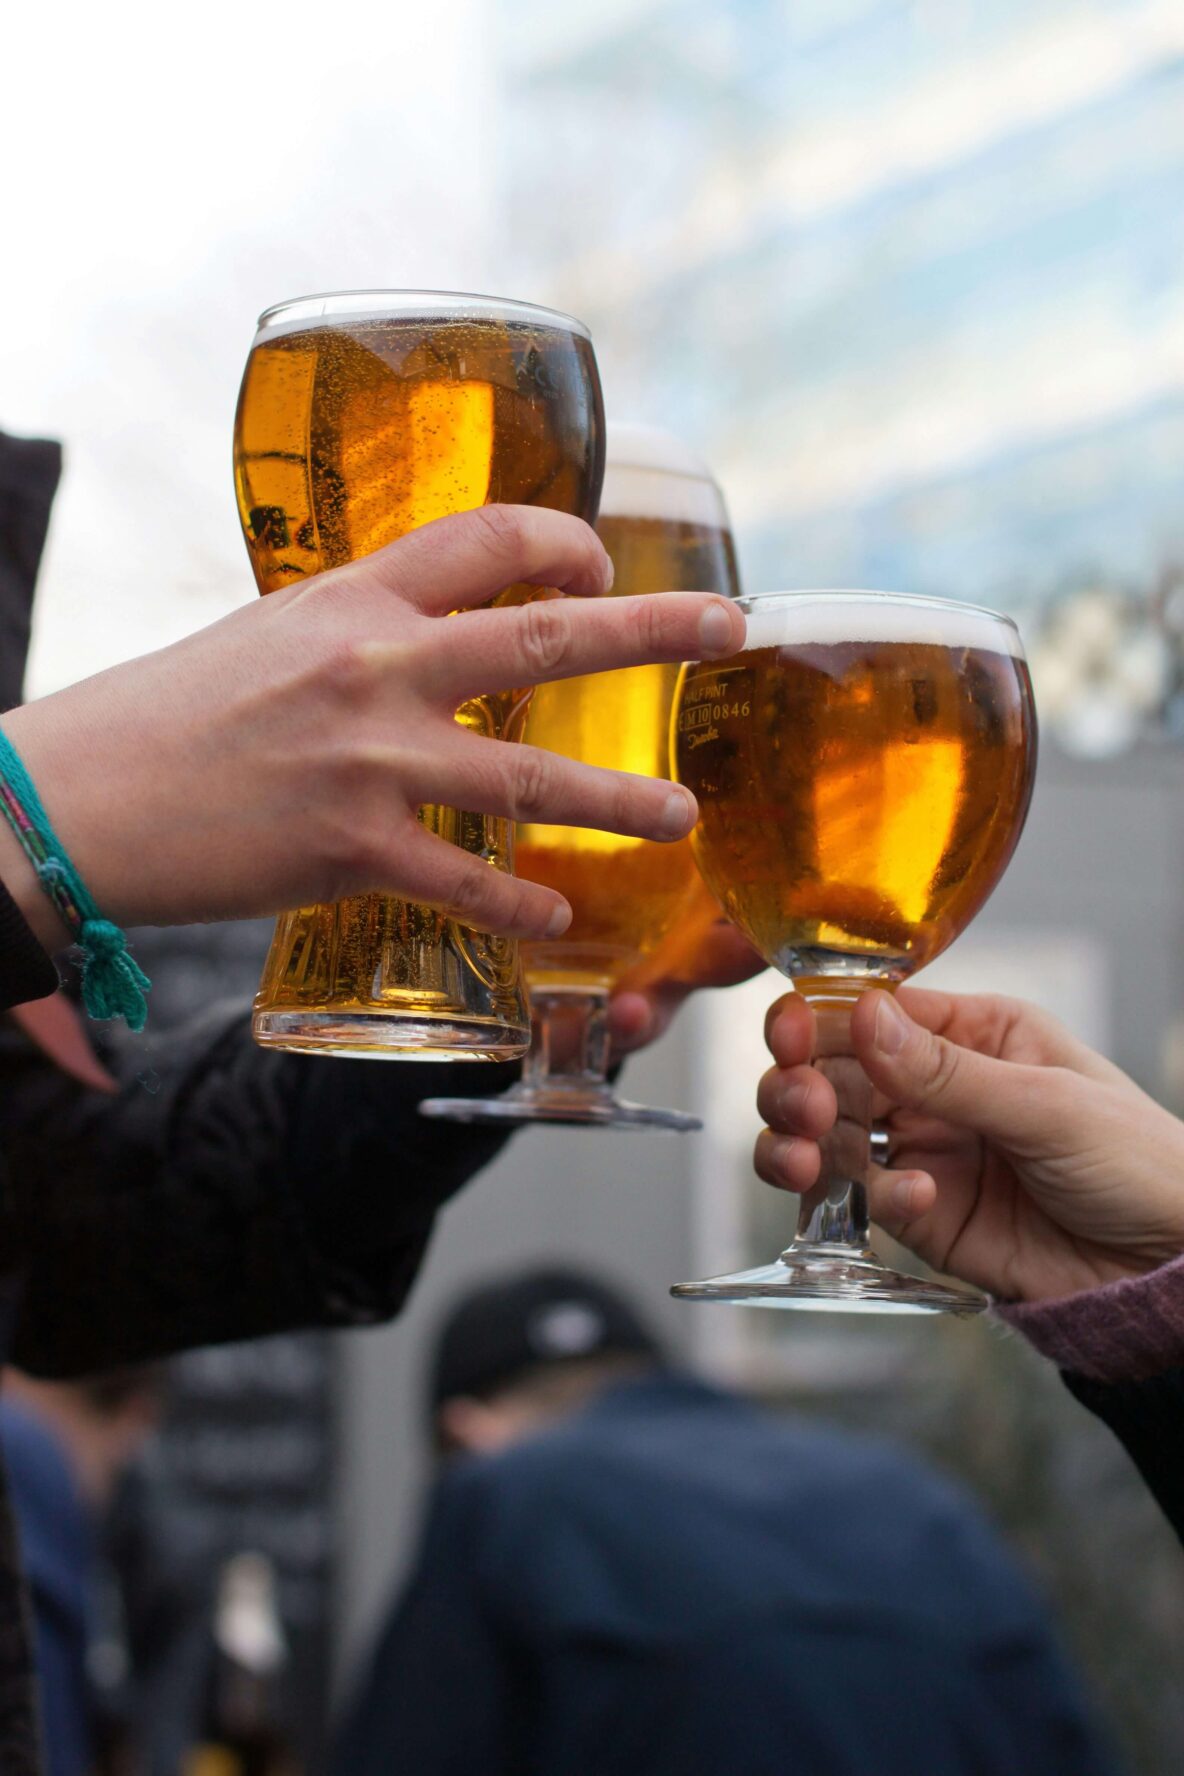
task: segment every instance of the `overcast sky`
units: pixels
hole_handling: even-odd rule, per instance
[[[781,8],[684,0],[457,0],[445,7],[400,0],[293,1],[258,24],[221,0],[181,11],[119,1],[103,10],[24,8],[7,22],[0,86],[7,262],[0,341],[0,428],[62,436],[69,455],[41,590],[31,689],[44,690],[183,633],[254,592],[231,495],[230,440],[237,386],[258,310],[289,295],[375,284],[490,289],[570,306],[592,324],[613,411],[681,426],[722,472],[748,568],[765,533],[765,584],[789,559],[823,580],[896,571],[964,590],[989,598],[1045,562],[1050,585],[1064,568],[1014,520],[1011,496],[999,495],[1004,560],[942,515],[882,542],[851,519],[868,500],[1137,413],[1184,390],[1179,204],[1169,184],[1181,157],[1177,96],[1168,77],[1184,49],[1180,0],[932,0],[788,0]],[[1156,477],[1147,468],[1134,524],[1158,548]],[[1097,499],[1066,504],[1069,552]],[[903,38],[886,82],[875,29]],[[1109,457],[1095,471],[1127,497]],[[1120,533],[1098,507],[1101,540]],[[1110,560],[1090,531],[1087,559]]]
[[[229,449],[237,388],[258,311],[272,301],[311,291],[374,284],[485,288],[496,276],[496,162],[491,125],[493,84],[484,0],[454,0],[446,7],[345,0],[333,6],[290,0],[281,10],[214,5],[172,10],[135,1],[97,9],[19,8],[7,17],[0,136],[5,172],[5,239],[14,249],[5,271],[0,349],[0,428],[63,438],[68,459],[40,593],[31,688],[41,692],[184,633],[255,592],[233,502]]]

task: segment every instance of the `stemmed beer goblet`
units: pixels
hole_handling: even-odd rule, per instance
[[[586,829],[522,824],[516,830],[516,860],[523,874],[563,893],[573,908],[573,923],[561,939],[521,946],[532,1017],[532,1041],[521,1079],[497,1097],[427,1099],[420,1107],[426,1116],[466,1122],[539,1122],[598,1127],[699,1129],[702,1121],[686,1112],[631,1103],[617,1096],[609,1080],[608,1006],[611,994],[643,958],[651,958],[685,921],[701,920],[705,893],[687,839],[668,845]],[[707,466],[676,438],[658,428],[609,422],[598,532],[616,566],[613,595],[654,593],[674,589],[739,594],[735,556],[722,495]],[[526,717],[525,741],[594,765],[662,777],[668,772],[671,711],[679,677],[679,667],[653,664],[546,684],[535,689]]]
[[[700,871],[727,915],[815,1009],[818,1029],[816,1064],[835,1087],[839,1113],[833,1133],[823,1140],[820,1180],[803,1198],[796,1238],[772,1265],[674,1287],[679,1298],[790,1308],[971,1314],[987,1304],[975,1290],[895,1272],[878,1259],[869,1241],[866,1184],[872,1111],[872,1085],[853,1054],[849,1022],[856,999],[872,985],[893,990],[960,936],[997,885],[1019,840],[1030,800],[1036,757],[1036,718],[1022,644],[1013,622],[992,611],[938,599],[879,592],[764,593],[740,599],[748,624],[744,650],[728,660],[685,667],[671,735],[677,778],[697,795],[701,817],[691,839]]]

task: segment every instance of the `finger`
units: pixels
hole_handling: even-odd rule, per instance
[[[809,1060],[814,1050],[816,1031],[814,1014],[805,1000],[794,992],[783,996],[771,1006],[765,1020],[765,1042],[779,1067],[792,1067]]]
[[[612,563],[594,531],[580,519],[546,508],[493,504],[431,521],[353,565],[352,578],[397,594],[426,614],[439,615],[484,603],[512,585],[524,583],[552,587],[580,596],[597,596],[612,587]]]
[[[721,988],[739,984],[768,967],[736,927],[721,918],[707,926],[682,934],[676,929],[627,976],[627,989],[660,997],[672,996],[677,1003],[693,990],[706,987]]]
[[[726,920],[719,919],[702,933],[691,952],[684,957],[679,973],[679,983],[689,989],[704,987],[721,988],[739,984],[764,971],[769,966],[738,929]]]
[[[657,1008],[648,996],[642,992],[625,991],[615,994],[610,1002],[608,1014],[610,1039],[615,1053],[626,1054],[645,1046],[659,1035],[665,1023],[660,1024]]]
[[[983,1135],[1009,1143],[1039,1144],[1065,1117],[1064,1082],[1071,1077],[1054,1068],[1020,1064],[983,1055],[936,1034],[914,1021],[888,993],[877,990],[864,995],[852,1013],[851,1032],[857,1057],[877,1089],[892,1102],[929,1113]]]
[[[802,1193],[812,1188],[817,1182],[821,1166],[821,1155],[818,1143],[800,1138],[781,1135],[766,1128],[757,1137],[754,1150],[754,1166],[758,1176],[765,1182],[775,1187],[796,1193]]]
[[[868,1183],[868,1204],[870,1217],[892,1237],[910,1245],[924,1239],[923,1224],[937,1202],[938,1190],[934,1178],[923,1170],[896,1170],[889,1168],[872,1168]]]
[[[980,1053],[1003,1059],[1068,1068],[1094,1078],[1115,1080],[1121,1077],[1118,1068],[1082,1043],[1051,1015],[1024,1001],[1000,995],[973,995],[953,994],[911,987],[901,989],[896,998],[913,1020],[934,1033]]]
[[[933,1243],[927,1219],[938,1198],[933,1177],[918,1171],[873,1171],[868,1190],[870,1218],[892,1237],[926,1257],[931,1256]],[[754,1167],[759,1177],[770,1186],[803,1195],[817,1184],[821,1169],[821,1151],[817,1144],[801,1138],[782,1136],[767,1128],[757,1138],[754,1151]]]
[[[558,938],[570,926],[571,906],[554,891],[510,875],[448,841],[420,829],[399,854],[397,890],[400,897],[431,906],[473,928],[503,936],[537,940]]]
[[[431,760],[431,787],[421,799],[477,813],[505,816],[519,823],[587,827],[665,843],[684,838],[694,826],[699,810],[691,792],[668,781],[587,765],[541,748],[459,734],[447,753]]]
[[[803,1137],[816,1142],[834,1126],[839,1108],[833,1084],[816,1069],[807,1065],[769,1069],[758,1084],[757,1111],[775,1133]]]
[[[674,943],[662,945],[629,975],[610,1004],[610,1031],[617,1051],[624,1054],[656,1040],[669,1026],[685,1001],[695,990],[739,985],[768,966],[735,927],[721,919],[695,936],[691,945],[681,952]]]
[[[717,658],[733,654],[744,644],[744,616],[732,602],[711,594],[670,592],[581,602],[567,599],[543,600],[466,614],[463,623],[451,624],[428,659],[423,687],[428,695],[445,696],[455,705],[477,695],[631,666]]]

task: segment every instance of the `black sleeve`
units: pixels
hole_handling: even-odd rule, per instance
[[[1123,1444],[1148,1487],[1180,1538],[1184,1541],[1184,1369],[1172,1369],[1144,1379],[1110,1383],[1092,1380],[1077,1374],[1063,1373],[1064,1381],[1075,1397],[1107,1424]]]
[[[512,1674],[507,1665],[505,1637],[491,1620],[482,1601],[479,1577],[479,1539],[463,1485],[457,1492],[447,1477],[435,1497],[413,1576],[381,1634],[368,1671],[345,1717],[330,1763],[330,1776],[493,1776],[514,1776],[524,1765],[512,1756],[507,1729]]]
[[[58,989],[60,982],[54,963],[38,941],[4,884],[0,881],[0,1011],[49,996]]]
[[[118,1097],[86,1090],[56,1070],[15,1028],[0,1032],[0,1146],[7,1174],[0,1202],[0,1268],[20,1271],[23,1284],[12,1337],[12,1360],[34,1373],[61,1377],[191,1347],[305,1326],[373,1323],[397,1313],[421,1261],[437,1207],[497,1153],[506,1137],[423,1120],[417,1113],[418,1100],[440,1087],[439,1067],[309,1058],[260,1049],[251,1041],[248,1015],[224,1006],[163,1037],[130,1039],[108,1058],[122,1080]],[[496,1091],[507,1084],[510,1068],[479,1064],[448,1067],[448,1082],[464,1092]]]
[[[30,634],[34,587],[62,465],[62,447],[51,440],[14,438],[0,431],[0,713],[20,702]],[[0,1009],[46,997],[58,988],[57,972],[4,887],[0,883]]]

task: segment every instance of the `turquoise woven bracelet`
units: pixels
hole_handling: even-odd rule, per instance
[[[0,727],[0,808],[34,868],[40,884],[82,952],[82,997],[87,1014],[96,1020],[123,1016],[132,1031],[142,1030],[147,1016],[146,995],[152,984],[127,950],[127,939],[120,927],[104,919],[52,827],[34,785],[12,743]]]

